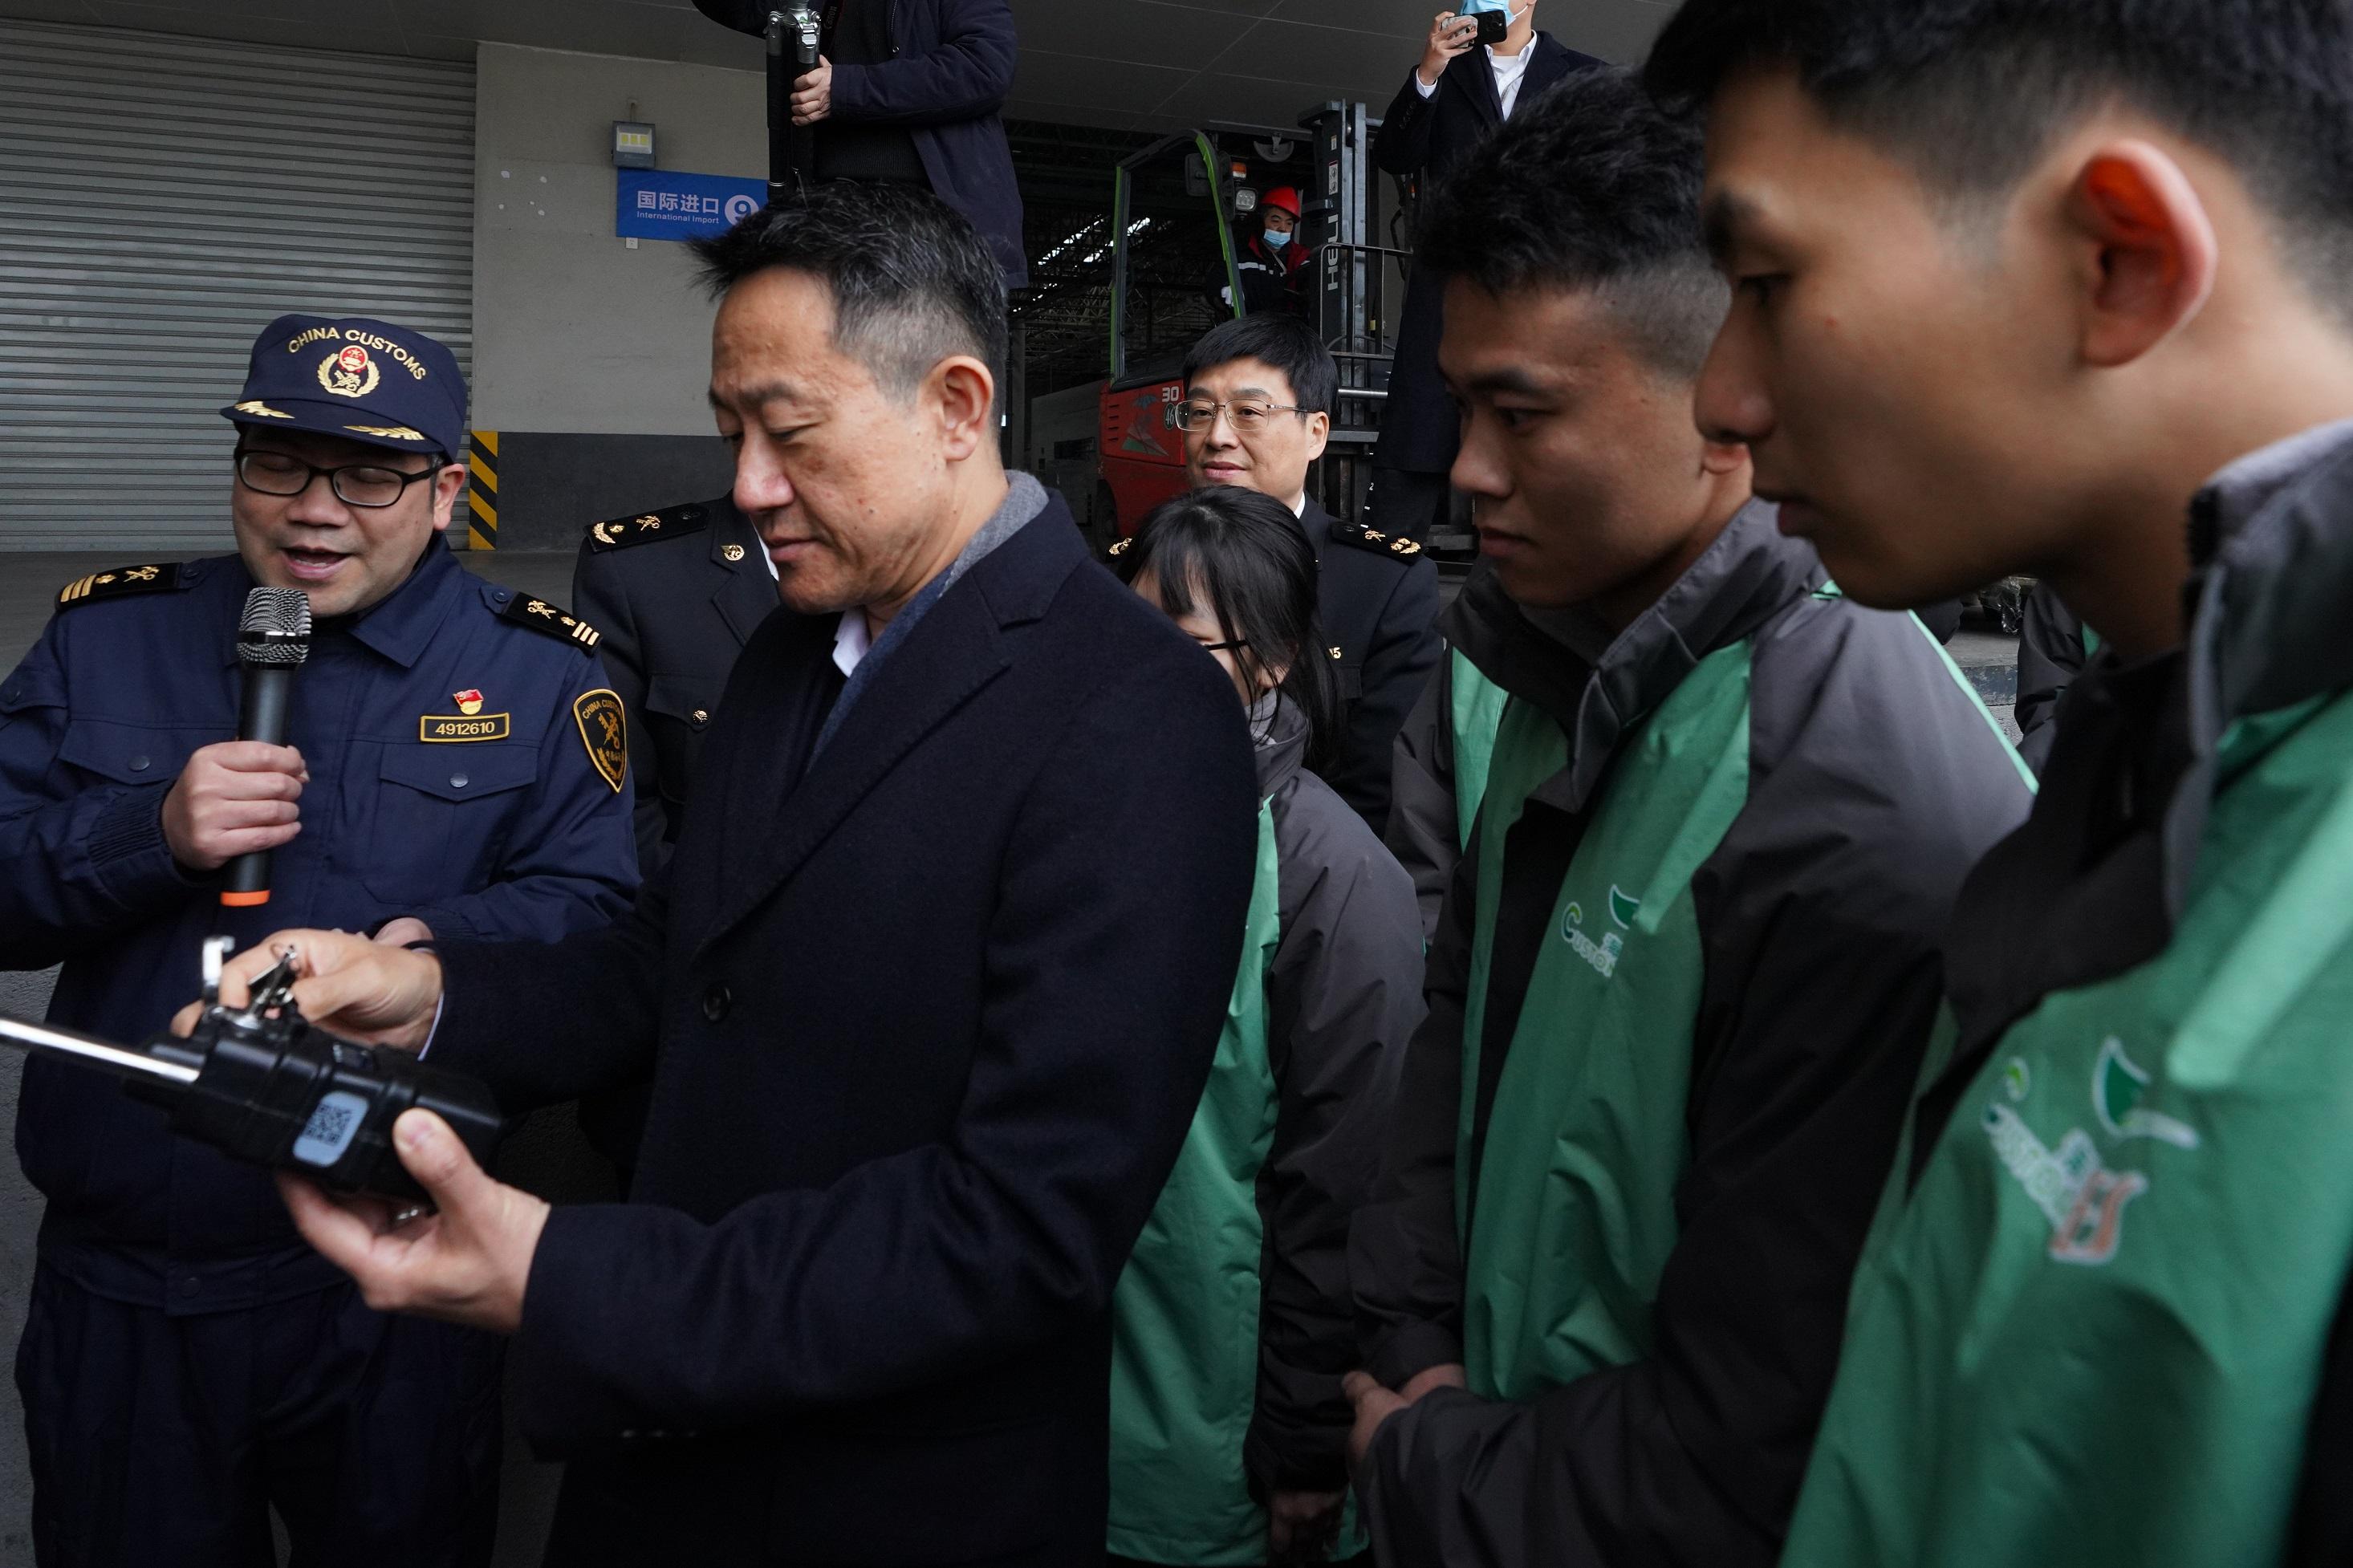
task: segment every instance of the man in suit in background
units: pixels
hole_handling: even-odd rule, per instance
[[[816,127],[814,181],[896,184],[930,191],[964,216],[983,236],[1012,289],[1027,285],[1021,202],[1000,110],[1012,83],[1018,45],[1009,0],[819,0],[825,25],[818,67],[795,82],[789,106],[796,124]]]
[[[1437,184],[1494,130],[1558,81],[1604,63],[1534,29],[1535,0],[1512,12],[1504,42],[1478,47],[1478,10],[1503,10],[1502,0],[1473,0],[1470,12],[1440,14],[1433,22],[1424,55],[1388,110],[1375,142],[1375,161],[1383,171],[1398,177],[1419,177],[1425,192]],[[1437,367],[1442,325],[1443,284],[1417,275],[1409,282],[1366,523],[1388,535],[1423,540],[1446,512],[1450,493],[1448,476],[1459,447],[1458,414]]]
[[[1346,726],[1323,771],[1326,782],[1380,834],[1389,809],[1392,742],[1439,662],[1442,647],[1435,626],[1440,607],[1436,569],[1416,543],[1335,519],[1308,494],[1309,469],[1324,450],[1339,384],[1336,363],[1314,330],[1295,317],[1264,313],[1221,324],[1203,336],[1187,356],[1185,401],[1176,409],[1193,486],[1233,485],[1258,491],[1283,503],[1298,516],[1319,560],[1319,616],[1339,678]]]
[[[283,1184],[303,1231],[383,1309],[422,1312],[515,1334],[513,1415],[540,1453],[570,1460],[549,1557],[558,1563],[955,1562],[1098,1568],[1106,1533],[1111,1292],[1184,1141],[1226,1017],[1254,869],[1255,773],[1243,715],[1215,661],[1093,563],[1061,502],[998,462],[996,401],[1008,331],[1002,279],[976,233],[929,195],[882,186],[824,188],[704,244],[711,278],[725,291],[715,331],[712,398],[784,601],[740,659],[674,854],[624,921],[557,945],[393,949],[318,931],[283,933],[233,964],[229,997],[290,942],[302,957],[296,1001],[330,1028],[404,1045],[487,1082],[511,1111],[654,1070],[654,1100],[630,1204],[556,1208],[490,1179],[429,1114],[404,1116],[396,1136],[438,1212],[395,1227],[389,1212]]]

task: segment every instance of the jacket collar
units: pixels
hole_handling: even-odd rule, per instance
[[[1567,77],[1578,56],[1545,31],[1535,32],[1528,47],[1530,57],[1517,102],[1526,104],[1548,87]],[[1473,104],[1490,122],[1500,123],[1503,118],[1501,99],[1487,48],[1478,46],[1449,66],[1449,72],[1464,71],[1463,84]]]
[[[739,644],[747,644],[753,633],[780,605],[777,587],[765,558],[765,548],[750,519],[733,502],[730,494],[704,503],[712,515],[708,559],[720,580],[711,602]],[[737,552],[732,561],[727,552],[732,549]]]
[[[1276,796],[1303,769],[1310,731],[1304,712],[1295,704],[1275,693],[1262,699],[1250,711],[1250,731],[1254,743],[1259,797],[1263,801]]]
[[[456,590],[463,586],[468,575],[451,556],[442,534],[433,533],[411,574],[390,595],[355,618],[337,624],[353,638],[404,668],[413,668],[448,615]],[[240,557],[231,557],[225,563],[236,583],[239,605],[256,583]],[[234,624],[223,655],[227,665],[237,663]]]
[[[2191,504],[2190,628],[2180,649],[2129,666],[2104,658],[2073,685],[2060,706],[2052,753],[2029,822],[1989,853],[1966,885],[1947,949],[1947,989],[1963,1033],[1955,1078],[2041,997],[2121,974],[2165,951],[2187,906],[2216,792],[2295,727],[2252,722],[2353,686],[2353,424],[2325,426],[2253,455],[2219,474]]]
[[[1662,598],[1615,638],[1597,666],[1542,630],[1504,593],[1493,572],[1478,572],[1440,623],[1443,633],[1490,680],[1551,713],[1569,739],[1570,757],[1562,788],[1546,787],[1546,797],[1568,811],[1582,811],[1599,787],[1621,741],[1659,706],[1704,658],[1749,636],[1794,600],[1820,587],[1828,580],[1810,547],[1780,535],[1775,507],[1752,500]]]

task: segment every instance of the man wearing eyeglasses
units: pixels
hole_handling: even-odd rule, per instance
[[[1308,494],[1309,470],[1325,449],[1338,384],[1337,363],[1310,325],[1286,314],[1259,314],[1219,325],[1197,342],[1185,364],[1186,398],[1176,410],[1193,486],[1234,485],[1264,493],[1292,508],[1316,551],[1320,569],[1319,610],[1331,656],[1336,662],[1346,715],[1345,731],[1324,772],[1326,782],[1380,834],[1385,829],[1389,800],[1392,743],[1440,659],[1441,648],[1435,625],[1440,607],[1436,570],[1416,543],[1335,519]]]
[[[218,933],[243,946],[289,924],[373,931],[383,941],[555,939],[623,913],[637,881],[624,719],[594,655],[598,634],[564,610],[464,572],[441,542],[464,487],[465,384],[449,351],[425,335],[381,321],[286,316],[262,332],[231,420],[237,430],[230,498],[237,554],[92,574],[68,584],[43,638],[0,688],[0,959],[16,970],[62,963],[51,1019],[122,1042],[157,1033],[197,982],[200,943]],[[74,1067],[35,1062],[24,1072],[16,1150],[47,1202],[28,1320],[16,1363],[35,1480],[35,1548],[43,1565],[270,1563],[274,1506],[302,1560],[412,1565],[487,1563],[496,1519],[499,1340],[470,1330],[378,1315],[295,1234],[268,1176],[168,1132],[164,1115]],[[286,745],[238,741],[237,627],[255,585],[302,590],[314,616],[310,656],[296,678]],[[218,872],[235,856],[272,851],[268,904],[225,907]]]

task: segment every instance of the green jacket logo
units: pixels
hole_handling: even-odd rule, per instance
[[[1587,936],[1582,928],[1586,918],[1580,903],[1572,900],[1567,907],[1562,935],[1577,955],[1606,979],[1611,977],[1624,949],[1625,939],[1616,932],[1606,933],[1598,942]],[[1641,907],[1641,900],[1629,895],[1613,883],[1607,893],[1610,918],[1620,930],[1630,933]]]
[[[2150,1075],[2129,1059],[2119,1038],[2111,1037],[2103,1043],[2094,1070],[2092,1098],[2098,1122],[2116,1139],[2151,1138],[2187,1151],[2196,1151],[2200,1142],[2198,1132],[2180,1121],[2139,1107],[2138,1102],[2150,1082]]]
[[[1605,979],[1612,977],[1624,948],[1624,939],[1616,932],[1606,933],[1598,943],[1583,931],[1584,912],[1579,903],[1572,900],[1567,908],[1561,934],[1577,955]],[[1620,895],[1613,887],[1611,893],[1613,916]]]
[[[1999,1161],[2052,1223],[2049,1255],[2057,1261],[2095,1266],[2110,1263],[2118,1248],[2124,1208],[2151,1184],[2144,1173],[2108,1169],[2092,1136],[2080,1127],[2069,1130],[2055,1151],[2044,1145],[2013,1107],[2030,1095],[2033,1077],[2023,1058],[2012,1058],[2001,1077],[2003,1094],[2013,1104],[1989,1103],[1981,1121]],[[2200,1147],[2200,1134],[2184,1123],[2139,1105],[2152,1077],[2129,1058],[2120,1039],[2111,1037],[2103,1042],[2094,1063],[2089,1093],[2095,1121],[2115,1141],[2148,1138],[2188,1152]]]

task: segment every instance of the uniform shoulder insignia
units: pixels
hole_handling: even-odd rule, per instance
[[[1334,542],[1402,561],[1419,557],[1422,552],[1422,547],[1411,540],[1372,530],[1361,523],[1335,521],[1328,534]]]
[[[672,507],[657,512],[643,513],[596,523],[587,531],[592,551],[599,553],[633,545],[697,532],[708,527],[712,514],[708,506],[698,503]]]
[[[512,598],[501,614],[501,619],[593,651],[601,641],[603,637],[592,626],[563,608],[543,600],[518,594]]]
[[[61,608],[113,597],[177,590],[187,585],[179,563],[157,563],[114,569],[86,575],[69,584],[60,591],[56,604]]]
[[[1134,541],[1132,537],[1122,539],[1111,545],[1107,552],[1110,557],[1116,559],[1129,553]]]

